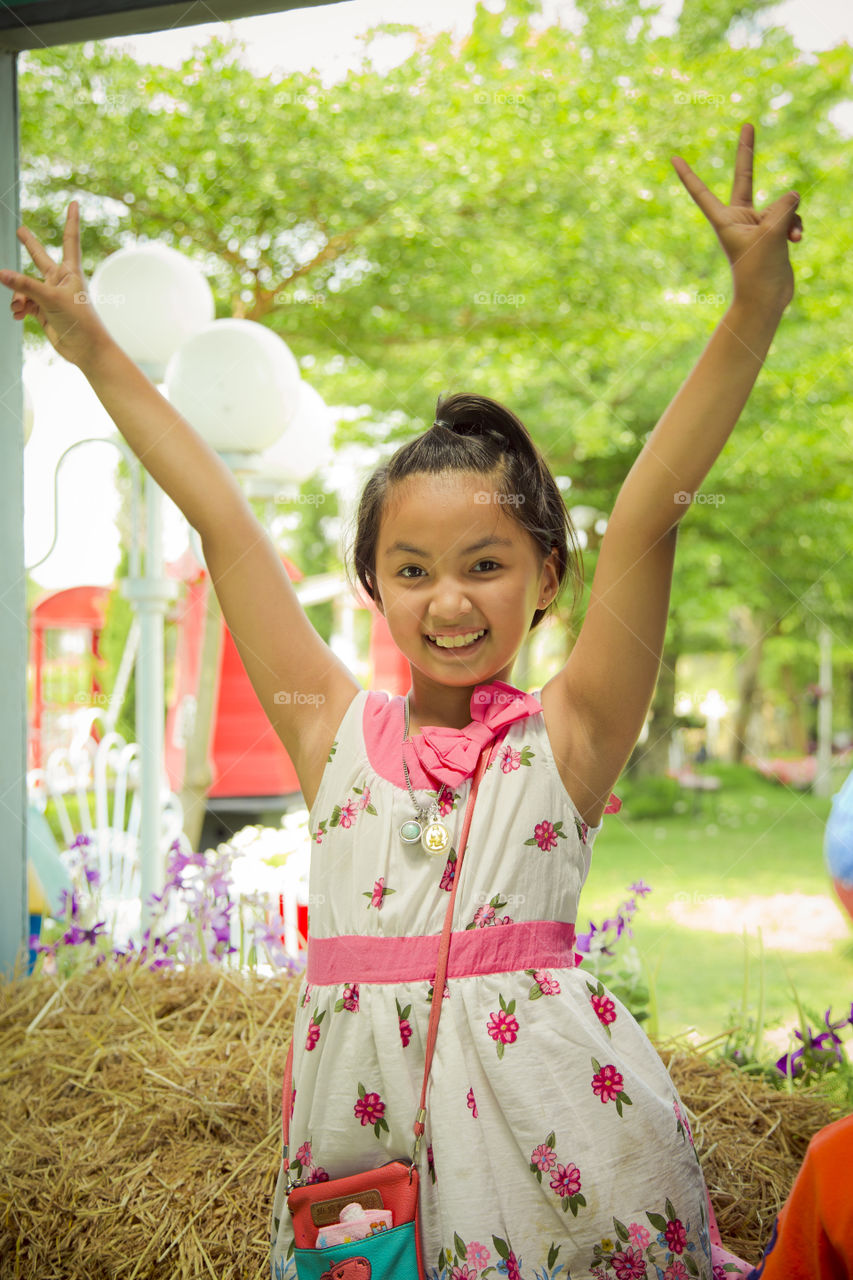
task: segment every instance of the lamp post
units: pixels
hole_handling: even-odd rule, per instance
[[[170,401],[240,477],[248,491],[262,460],[262,452],[282,436],[289,428],[306,387],[301,382],[298,365],[286,344],[269,329],[252,321],[225,319],[211,322],[186,342],[174,356],[165,375]],[[220,660],[222,627],[218,600],[211,589],[205,612],[198,697],[191,727],[186,735],[182,797],[187,831],[194,845],[201,833],[206,799],[212,780],[209,746]],[[191,530],[191,543],[198,560],[204,561],[203,548]]]
[[[162,383],[168,361],[181,344],[213,316],[213,296],[201,272],[184,256],[158,243],[120,250],[102,263],[94,273],[90,288],[93,304],[113,338],[155,383]],[[145,477],[145,551],[143,572],[125,580],[124,591],[139,616],[140,634],[136,696],[136,722],[140,756],[140,891],[143,928],[150,920],[150,897],[162,890],[164,879],[164,852],[161,846],[161,799],[164,723],[164,622],[166,610],[176,595],[177,586],[164,575],[162,539],[162,491],[148,473]]]

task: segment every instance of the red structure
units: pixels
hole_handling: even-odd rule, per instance
[[[290,758],[269,722],[249,680],[230,631],[220,615],[221,635],[214,693],[214,708],[208,757],[213,780],[207,794],[213,800],[228,798],[283,798],[299,792],[299,782]],[[172,790],[182,790],[185,764],[185,727],[199,694],[209,578],[206,570],[189,548],[180,559],[167,565],[167,572],[185,584],[185,597],[179,607],[174,692],[166,718],[165,763]],[[408,664],[393,641],[384,618],[371,603],[370,686],[396,694],[406,692],[410,683]],[[304,575],[286,556],[281,557],[291,582],[302,582]]]
[[[67,736],[57,718],[88,703],[94,704],[102,690],[96,671],[101,660],[99,641],[112,587],[80,586],[43,595],[30,613],[30,658],[33,680],[30,723],[28,768],[41,767],[53,746],[64,745]],[[299,792],[299,783],[292,762],[266,716],[250,682],[230,632],[220,614],[209,756],[212,781],[207,793],[210,800],[224,802],[222,807],[253,809],[275,808]],[[171,789],[179,794],[184,786],[186,747],[200,690],[209,582],[208,573],[189,548],[179,559],[167,565],[167,573],[184,585],[172,618],[177,628],[173,692],[166,714],[164,762]],[[405,693],[410,683],[408,664],[392,640],[386,621],[371,602],[364,600],[371,613],[369,686],[395,694]],[[83,650],[94,659],[87,681],[81,681],[79,653],[64,659],[49,658],[48,631],[84,631]],[[45,700],[45,675],[49,669],[67,668],[70,693],[64,700]],[[304,575],[289,559],[281,557],[291,582],[302,582]],[[227,805],[244,798],[245,806]]]
[[[81,706],[81,694],[93,704],[102,690],[98,677],[98,666],[101,660],[99,641],[111,588],[99,586],[78,586],[41,595],[31,611],[29,622],[29,658],[33,679],[28,744],[28,769],[41,768],[53,747],[66,744],[60,718]],[[80,655],[65,659],[49,656],[49,632],[68,632],[83,631],[83,650],[91,655],[90,672],[84,688],[80,688]],[[63,696],[49,701],[45,698],[45,677],[49,670],[55,675],[65,674]]]

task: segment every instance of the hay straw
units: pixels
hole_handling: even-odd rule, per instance
[[[281,1082],[299,979],[243,976],[211,966],[179,973],[106,967],[62,981],[46,975],[0,987],[0,1277],[63,1280],[174,1280],[177,1276],[221,1280],[267,1280],[271,1199],[280,1155]],[[757,1261],[778,1207],[787,1193],[811,1136],[838,1113],[824,1097],[804,1091],[783,1092],[681,1044],[661,1050],[688,1111],[725,1242],[748,1261]]]

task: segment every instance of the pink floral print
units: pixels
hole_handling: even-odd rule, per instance
[[[622,1105],[631,1105],[631,1101],[623,1089],[624,1078],[612,1063],[602,1067],[595,1059],[591,1059],[594,1073],[591,1083],[593,1091],[603,1104],[615,1100],[618,1114],[622,1117]]]
[[[456,804],[456,797],[452,790],[444,785],[436,797],[440,816],[444,817],[451,813]]]
[[[295,1158],[290,1164],[290,1168],[294,1173],[297,1180],[305,1179],[308,1183],[316,1183],[330,1180],[327,1170],[314,1166],[311,1141],[309,1140],[302,1143],[297,1150]]]
[[[531,1164],[535,1170],[546,1172],[554,1168],[557,1162],[556,1154],[548,1144],[544,1143],[536,1147],[531,1154]]]
[[[514,923],[508,914],[502,917],[497,914],[501,909],[507,905],[507,900],[498,894],[491,898],[488,904],[481,905],[475,912],[472,921],[466,926],[467,930],[510,924]]]
[[[627,1227],[628,1235],[631,1244],[642,1250],[646,1248],[649,1244],[651,1239],[651,1235],[647,1228],[640,1224],[636,1223],[632,1223]]]
[[[566,833],[562,830],[563,824],[562,819],[554,822],[545,819],[534,825],[534,835],[523,843],[529,846],[537,845],[542,851],[547,852],[556,847],[559,839],[567,839]]]
[[[375,883],[372,891],[364,891],[362,895],[371,899],[367,905],[368,909],[372,906],[378,910],[382,908],[385,896],[397,891],[384,886],[384,877],[380,877]]]
[[[342,997],[338,999],[334,1007],[336,1012],[340,1012],[343,1010],[354,1012],[358,1012],[359,1008],[359,983],[349,984],[344,986]]]
[[[367,809],[370,812],[375,814],[376,810],[371,804],[371,795],[370,788],[365,786],[358,802],[358,809],[363,810]],[[352,788],[358,794],[359,788]]]
[[[561,994],[561,987],[559,981],[548,971],[530,969],[525,971],[528,975],[533,977],[534,983],[528,994],[528,998],[532,1000],[545,996],[552,996]]]
[[[496,1043],[498,1059],[503,1057],[505,1046],[516,1041],[520,1025],[514,1015],[516,1001],[512,1000],[507,1004],[504,1000],[503,996],[499,994],[500,1012],[495,1011],[490,1014],[490,1021],[487,1025],[488,1034]]]
[[[612,1259],[613,1270],[617,1280],[640,1280],[647,1275],[647,1267],[641,1252],[632,1246],[628,1246],[625,1250],[613,1254]]]
[[[472,1087],[468,1089],[467,1100],[467,1104],[472,1113],[473,1118],[478,1118],[478,1113],[473,1091]]]
[[[326,1010],[321,1012],[312,1014],[310,1019],[308,1033],[306,1040],[306,1050],[310,1051],[314,1049],[320,1037],[320,1024],[325,1016]]]
[[[373,1125],[375,1137],[380,1138],[380,1130],[389,1131],[389,1127],[384,1117],[386,1107],[378,1092],[367,1092],[363,1083],[359,1082],[358,1087],[359,1098],[354,1107],[354,1116],[359,1119],[362,1126]]]
[[[404,1008],[402,1008],[399,1000],[395,1000],[397,1011],[401,1040],[404,1048],[409,1044],[412,1034],[412,1029],[409,1020],[412,1006],[409,1004]]]
[[[682,1254],[687,1243],[686,1232],[681,1220],[676,1219],[667,1223],[664,1234],[669,1248],[673,1253]]]
[[[600,981],[595,985],[587,981],[587,988],[591,993],[590,1003],[599,1021],[610,1037],[610,1027],[616,1020],[617,1014],[614,1000],[608,995]]]
[[[612,1024],[616,1019],[616,1015],[615,1004],[611,998],[594,995],[591,999],[591,1003],[598,1019],[605,1026]]]
[[[694,1146],[694,1140],[688,1118],[686,1114],[679,1104],[678,1100],[673,1100],[673,1108],[676,1119],[676,1128],[678,1133],[689,1141],[690,1145]]]
[[[357,809],[354,801],[348,800],[344,807],[336,806],[337,819],[341,826],[345,828],[351,827],[357,815]],[[336,825],[333,814],[332,825]]]
[[[609,1280],[640,1280],[664,1277],[674,1280],[687,1280],[700,1274],[696,1259],[690,1255],[696,1252],[697,1244],[688,1242],[686,1225],[677,1215],[672,1203],[668,1198],[665,1202],[665,1215],[655,1211],[646,1211],[646,1216],[656,1235],[639,1222],[632,1222],[627,1226],[614,1217],[613,1222],[616,1240],[605,1238],[595,1245],[588,1265],[591,1275],[602,1276]]]
[[[543,1183],[543,1174],[549,1177],[550,1188],[559,1198],[563,1209],[577,1216],[578,1208],[586,1205],[585,1197],[581,1193],[582,1180],[579,1168],[572,1161],[565,1164],[559,1164],[555,1147],[555,1134],[553,1130],[543,1142],[534,1148],[531,1154],[530,1168],[539,1182]]]
[[[531,748],[524,745],[520,751],[513,748],[508,744],[504,746],[500,759],[500,767],[503,773],[508,774],[523,766],[528,768],[535,757],[535,754]]]
[[[486,1267],[491,1258],[491,1252],[486,1246],[478,1242],[472,1242],[467,1246],[466,1257],[467,1262],[473,1266],[476,1270],[481,1270]]]
[[[455,866],[457,859],[457,855],[455,850],[451,850],[443,872],[439,887],[443,890],[450,891],[453,885],[455,874]]]
[[[558,1164],[550,1181],[550,1186],[562,1197],[569,1197],[574,1196],[581,1190],[581,1183],[580,1172],[575,1164],[565,1166]]]

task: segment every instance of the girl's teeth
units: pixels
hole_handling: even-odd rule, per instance
[[[467,646],[485,634],[485,630],[477,633],[471,633],[467,636],[447,637],[431,637],[437,646],[446,648]]]

